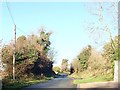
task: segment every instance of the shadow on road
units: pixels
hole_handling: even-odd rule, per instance
[[[65,78],[69,75],[65,74],[59,74],[61,75],[56,75],[55,78]]]

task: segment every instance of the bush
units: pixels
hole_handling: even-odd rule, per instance
[[[53,71],[57,74],[61,73],[60,72],[60,67],[56,66],[54,68],[53,66]]]

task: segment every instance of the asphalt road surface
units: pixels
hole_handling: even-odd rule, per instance
[[[52,90],[55,89],[55,90],[58,89],[65,88],[63,89],[74,90],[78,90],[76,89],[77,87],[78,86],[73,84],[73,80],[70,78],[66,76],[68,75],[64,74],[60,74],[62,75],[52,80],[48,80],[50,81],[44,83],[40,83],[33,85],[30,86],[22,89],[23,90],[39,90],[46,89],[44,90],[49,89],[51,88]]]
[[[33,85],[32,85],[28,87],[23,88],[22,90],[106,90],[106,88],[111,89],[109,90],[120,90],[120,89],[118,89],[118,84],[114,82],[95,82],[91,83],[79,84],[78,86],[73,84],[73,80],[75,80],[66,76],[68,75],[64,74],[60,74],[62,75],[52,80],[47,81],[49,82],[40,83]]]

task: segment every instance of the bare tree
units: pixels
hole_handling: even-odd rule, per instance
[[[112,2],[106,3],[100,2],[98,3],[97,3],[95,7],[92,8],[94,9],[89,9],[89,10],[91,14],[96,16],[98,25],[95,24],[95,22],[92,22],[92,24],[88,26],[88,30],[90,31],[91,35],[95,35],[98,36],[99,40],[96,40],[95,42],[97,41],[98,44],[100,42],[101,44],[100,39],[100,37],[101,39],[103,35],[105,39],[105,36],[109,38],[111,41],[111,46],[115,54],[116,53],[117,53],[115,49],[115,42],[113,40],[113,35],[114,37],[113,33],[119,33],[117,32],[118,30],[118,16],[119,18],[118,9],[118,2]],[[118,76],[116,76],[115,77],[116,73],[115,75],[114,73],[114,78]],[[100,34],[101,32],[101,36]],[[95,36],[94,38],[96,38]]]
[[[115,32],[119,30],[117,30],[118,25],[117,23],[118,17],[117,2],[106,3],[100,2],[96,4],[96,6],[90,9],[89,8],[89,12],[93,15],[97,17],[94,17],[98,19],[97,22],[93,22],[90,23],[92,24],[88,26],[88,29],[90,33],[93,33],[91,34],[94,38],[96,43],[102,43],[100,39],[103,38],[105,38],[105,36],[109,38],[110,38],[110,39],[112,42],[112,46],[113,50],[115,50],[115,46],[114,44],[113,37],[112,33],[117,33]],[[97,25],[96,23],[97,23],[99,24]],[[106,17],[109,16],[108,18]],[[110,17],[110,21],[109,19]]]
[[[54,48],[49,48],[51,49],[47,52],[49,53],[47,54],[49,59],[54,62],[56,58],[57,53]]]

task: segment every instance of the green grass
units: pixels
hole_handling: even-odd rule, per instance
[[[12,90],[19,90],[23,88],[24,87],[25,87],[35,84],[45,82],[52,79],[53,78],[43,78],[45,79],[36,80],[36,79],[24,81],[25,80],[18,80],[20,81],[15,80],[17,81],[10,80],[8,83],[4,84],[3,85],[2,90],[9,90],[7,89]]]
[[[97,77],[91,77],[83,79],[78,79],[73,81],[74,84],[89,83],[92,82],[100,82],[111,81],[113,79],[111,77],[103,76],[99,76]]]

